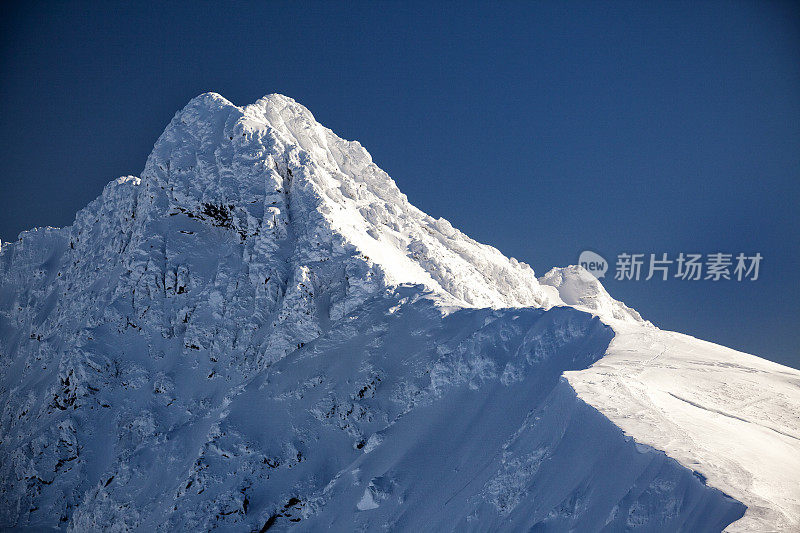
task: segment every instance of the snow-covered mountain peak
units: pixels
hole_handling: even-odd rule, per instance
[[[507,258],[495,249],[469,239],[443,219],[434,219],[411,205],[392,179],[373,163],[371,156],[358,142],[344,140],[317,122],[307,109],[290,98],[274,93],[252,104],[240,108],[216,93],[206,93],[191,100],[174,118],[158,140],[141,176],[145,192],[139,205],[145,221],[175,215],[188,216],[233,230],[244,240],[276,242],[285,239],[292,240],[292,261],[297,265],[335,256],[364,262],[373,273],[376,288],[408,284],[423,284],[448,305],[499,308],[521,306],[549,307],[562,303],[553,289],[541,287],[529,265]]]
[[[242,108],[214,93],[205,93],[179,111],[158,140],[140,176],[114,179],[69,227],[32,230],[0,248],[0,498],[0,528],[160,531],[375,530],[568,530],[643,531],[796,530],[800,515],[797,503],[799,372],[656,328],[612,297],[580,266],[552,270],[538,280],[531,269],[414,208],[359,143],[342,140],[290,98],[273,94]]]

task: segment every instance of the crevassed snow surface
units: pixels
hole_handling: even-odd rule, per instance
[[[141,176],[116,179],[66,228],[33,229],[0,249],[0,527],[81,531],[314,530],[443,530],[718,531],[724,528],[789,529],[798,526],[797,419],[799,372],[699,341],[658,330],[611,296],[581,268],[554,269],[538,281],[532,270],[415,209],[358,143],[343,140],[316,122],[310,112],[286,96],[271,95],[242,108],[211,92],[196,98],[177,114],[157,142]]]

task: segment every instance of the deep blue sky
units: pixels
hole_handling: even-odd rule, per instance
[[[800,28],[799,4],[770,2],[514,3],[430,6],[425,3],[324,4],[159,2],[144,8],[132,4],[3,2],[0,13],[0,238],[11,241],[21,230],[40,225],[65,225],[115,176],[139,173],[155,140],[176,111],[197,94],[213,89],[241,106],[273,91],[288,94],[310,108],[317,118],[345,138],[359,140],[416,205],[433,216],[443,216],[471,236],[531,264],[541,275],[552,266],[575,263],[582,248],[594,249],[613,261],[619,252],[759,252],[765,257],[758,282],[607,281],[608,290],[658,325],[800,367]]]

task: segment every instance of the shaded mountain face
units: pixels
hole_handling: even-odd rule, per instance
[[[358,143],[341,140],[292,99],[274,94],[242,109],[213,93],[196,98],[177,114],[155,146],[140,177],[114,180],[67,228],[29,231],[0,249],[0,526],[122,531],[332,529],[479,530],[719,530],[740,517],[746,509],[661,452],[637,443],[577,396],[560,374],[588,367],[604,355],[614,334],[599,318],[640,325],[638,313],[611,299],[599,283],[578,268],[556,269],[538,281],[531,269],[414,208]]]

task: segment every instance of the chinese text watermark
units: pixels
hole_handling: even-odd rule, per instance
[[[714,281],[728,280],[743,281],[756,281],[759,277],[760,268],[763,257],[759,252],[752,255],[717,252],[708,254],[682,252],[671,256],[667,253],[654,254],[655,253],[619,253],[616,258],[614,280],[630,281],[658,279],[662,280],[675,279],[693,281],[705,280]],[[598,279],[604,277],[609,267],[608,262],[599,254],[589,251],[585,251],[580,254],[578,263]]]

